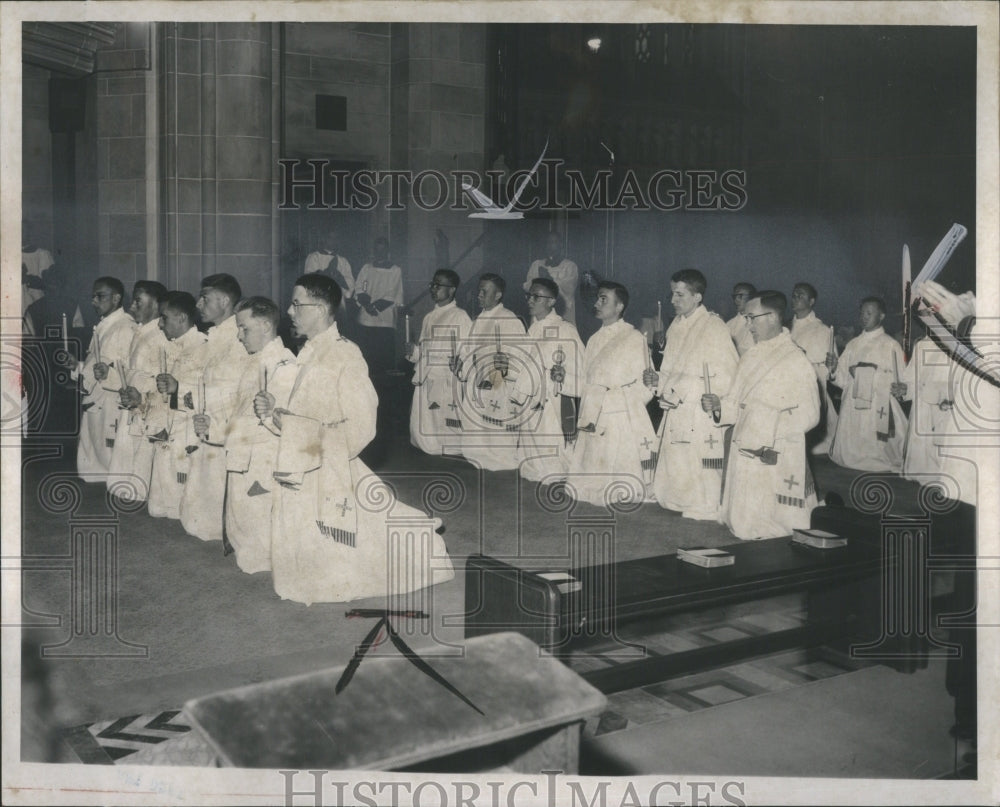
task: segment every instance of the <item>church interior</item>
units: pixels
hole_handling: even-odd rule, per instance
[[[22,221],[63,271],[66,295],[81,302],[68,337],[83,350],[97,318],[87,302],[96,277],[152,281],[197,295],[202,277],[228,272],[248,295],[269,296],[284,313],[306,259],[334,232],[338,250],[357,270],[383,237],[402,272],[404,315],[396,316],[392,361],[371,377],[379,398],[377,434],[361,458],[399,497],[441,519],[455,578],[408,596],[428,620],[399,619],[395,628],[417,653],[442,670],[470,638],[470,559],[484,555],[522,571],[575,568],[581,553],[589,564],[660,562],[684,546],[756,550],[788,539],[740,543],[722,523],[690,520],[653,502],[622,509],[570,502],[511,471],[484,471],[457,457],[426,455],[410,443],[411,373],[403,347],[433,305],[426,287],[437,269],[449,266],[462,279],[455,301],[473,315],[479,274],[491,271],[506,279],[506,307],[527,318],[521,283],[553,231],[582,273],[622,283],[632,296],[624,319],[643,330],[662,309],[669,322],[672,273],[695,267],[709,280],[704,305],[727,320],[736,312],[730,292],[739,281],[785,292],[804,281],[817,290],[816,313],[834,329],[838,350],[859,333],[858,304],[871,295],[886,300],[886,333],[903,332],[899,253],[906,243],[916,272],[954,222],[969,229],[939,281],[955,293],[976,289],[977,31],[973,26],[402,22],[62,22],[22,22]],[[68,335],[51,321],[25,343],[23,373],[45,392],[13,432],[4,421],[4,448],[20,452],[20,525],[19,568],[4,573],[21,586],[21,760],[82,765],[216,767],[221,751],[194,729],[186,704],[231,690],[344,667],[375,622],[344,613],[381,602],[299,604],[276,596],[268,573],[244,574],[218,544],[187,536],[179,523],[122,504],[74,473],[80,414],[65,383],[50,377],[31,351]],[[868,626],[864,641],[821,633],[812,620],[832,617],[810,581],[835,574],[820,567],[750,590],[716,585],[701,604],[670,605],[617,622],[562,666],[598,686],[607,701],[574,719],[582,728],[572,764],[582,776],[638,776],[669,772],[717,776],[904,780],[977,779],[974,743],[955,736],[955,699],[947,668],[955,646],[935,618],[973,607],[957,596],[964,571],[916,569],[926,631]],[[921,513],[926,503],[916,482],[839,466],[818,453],[808,458],[820,503],[857,505],[864,485],[877,477],[894,513]],[[545,166],[520,198],[523,219],[479,219],[460,179],[473,174],[501,206],[544,152]],[[362,697],[371,667],[410,682],[424,678],[389,640],[372,646],[343,695]],[[886,579],[870,570],[830,596],[834,610],[856,595],[888,598]],[[487,762],[425,757],[395,768],[446,774]],[[604,177],[605,204],[575,204],[573,177]],[[576,324],[584,342],[600,325],[586,301],[577,303]],[[923,564],[955,523],[929,521]],[[661,661],[666,677],[628,677],[639,657]],[[391,738],[375,732],[368,760],[386,760]],[[486,684],[463,695],[503,712]],[[975,512],[962,521],[964,547],[975,546]],[[619,576],[617,595],[626,600],[632,583]],[[406,173],[397,194],[386,172]],[[414,745],[431,728],[413,723]],[[446,709],[465,708],[441,689]],[[730,193],[719,192],[718,177],[728,172]],[[415,702],[394,693],[393,710]],[[517,686],[518,669],[501,671]]]

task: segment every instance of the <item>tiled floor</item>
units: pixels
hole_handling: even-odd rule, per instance
[[[672,719],[697,711],[766,693],[777,692],[820,679],[850,673],[859,666],[822,648],[780,653],[702,673],[682,677],[610,695],[607,711],[585,723],[584,736],[600,736]],[[74,727],[63,732],[63,740],[82,763],[213,766],[214,753],[176,710],[147,715],[130,715]],[[771,601],[772,610],[750,613],[719,609],[702,614],[666,620],[641,637],[624,629],[620,642],[612,641],[572,659],[569,666],[580,672],[635,660],[637,653],[636,642],[645,648],[645,653],[662,655],[793,627],[802,623],[801,603],[794,599]]]

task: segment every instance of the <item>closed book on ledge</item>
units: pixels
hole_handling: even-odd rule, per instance
[[[733,565],[735,561],[735,556],[724,550],[711,548],[697,547],[677,548],[677,558],[685,562],[706,568],[710,568]]]
[[[831,549],[843,547],[847,545],[847,538],[836,534],[821,530],[815,529],[794,529],[792,539],[794,543],[819,549]]]

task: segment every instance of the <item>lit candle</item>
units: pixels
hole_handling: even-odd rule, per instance
[[[836,347],[834,327],[831,324],[830,329],[830,340],[829,351],[832,355],[836,355]]]
[[[661,301],[657,300],[657,324],[662,323],[662,306]]]
[[[707,362],[703,362],[703,371],[705,394],[707,395],[711,395],[711,388],[710,381],[709,368]]]
[[[405,322],[405,342],[409,343],[411,338],[410,321],[410,314],[407,313],[404,318]]]
[[[65,350],[68,354],[68,337],[67,318],[65,312],[62,315],[62,319],[61,323],[62,327],[62,336],[64,352]]]

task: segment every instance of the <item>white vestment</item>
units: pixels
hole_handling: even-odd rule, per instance
[[[734,345],[739,355],[741,356],[754,345],[754,341],[753,334],[749,331],[749,326],[743,314],[738,314],[726,322],[727,327]]]
[[[153,397],[157,396],[155,378],[160,371],[161,356],[168,348],[168,341],[159,325],[159,319],[155,318],[138,327],[134,334],[126,364],[121,368],[126,375],[125,384],[136,389],[142,398],[140,404],[127,412],[122,412],[119,417],[108,477],[108,488],[124,499],[132,501],[147,500],[151,476],[154,448],[147,438],[145,417]]]
[[[514,383],[521,371],[530,365],[532,358],[525,339],[525,330],[521,320],[501,303],[486,311],[482,311],[472,323],[469,336],[459,347],[459,357],[462,361],[461,380],[463,388],[459,418],[462,423],[461,453],[469,462],[489,471],[516,469],[518,462],[517,453],[519,414],[511,401]],[[496,355],[501,352],[508,357],[509,365],[506,377],[496,367]]]
[[[258,392],[264,389],[275,397],[275,407],[285,408],[298,370],[294,355],[284,347],[280,338],[275,338],[251,357],[239,381],[235,413],[228,421],[225,436],[226,460],[228,470],[225,513],[226,535],[234,550],[238,566],[247,573],[271,570],[271,520],[274,489],[278,486],[272,476],[279,443],[277,431],[270,428],[254,414],[253,401]]]
[[[901,379],[907,386],[906,398],[912,401],[907,433],[902,471],[903,476],[926,485],[940,475],[942,462],[937,446],[945,441],[949,435],[951,425],[954,421],[951,411],[954,402],[951,396],[951,376],[957,373],[958,366],[934,340],[925,336],[914,344],[910,361],[901,374]]]
[[[812,447],[813,453],[828,453],[837,425],[837,413],[827,390],[829,371],[826,365],[827,352],[836,355],[835,341],[832,337],[832,327],[825,325],[811,310],[804,318],[793,317],[791,328],[791,338],[806,354],[816,373],[819,385],[823,412],[820,423],[812,433],[811,438],[817,442]]]
[[[521,412],[518,449],[519,473],[523,478],[550,483],[564,479],[568,471],[570,453],[567,449],[562,420],[563,396],[578,397],[585,350],[574,325],[566,321],[552,310],[544,319],[533,321],[527,332],[535,357],[531,365],[521,370],[513,391],[515,405]],[[550,372],[557,365],[562,366],[565,376],[561,383],[552,382]]]
[[[436,531],[439,521],[398,501],[390,489],[358,459],[358,454],[374,437],[378,400],[358,346],[341,337],[335,325],[307,341],[296,359],[298,371],[288,405],[291,414],[283,414],[274,477],[279,484],[275,494],[272,521],[272,564],[274,587],[279,596],[308,604],[315,602],[339,602],[368,597],[391,597],[451,579],[455,574],[443,540]]]
[[[657,393],[664,400],[677,402],[676,408],[664,410],[659,433],[658,453],[652,491],[662,507],[681,512],[684,517],[703,520],[718,520],[722,481],[724,447],[711,415],[702,409],[700,396],[709,391],[722,397],[729,390],[739,359],[728,329],[720,317],[699,305],[688,317],[676,316],[667,331]],[[706,369],[709,377],[707,387],[705,376]]]
[[[309,254],[305,260],[303,274],[322,272],[332,275],[333,270],[338,272],[346,283],[346,289],[342,288],[343,299],[351,298],[355,290],[355,283],[352,268],[346,258],[338,255],[335,267],[329,268],[333,259],[333,255],[319,251]]]
[[[85,359],[71,376],[81,378],[84,393],[82,399],[82,413],[77,458],[77,470],[82,480],[90,482],[105,482],[110,466],[119,415],[124,412],[119,408],[120,400],[121,377],[118,369],[123,361],[127,361],[133,336],[137,326],[131,316],[119,308],[102,318],[95,327]],[[92,368],[99,362],[109,365],[109,374],[104,380],[96,381]]]
[[[650,362],[646,340],[638,330],[622,320],[601,327],[587,342],[584,357],[584,373],[578,422],[580,429],[570,465],[568,492],[577,499],[601,506],[609,504],[651,500],[652,496],[647,491],[653,472],[655,437],[646,407],[654,392],[643,384],[642,376]]]
[[[839,465],[858,470],[899,472],[902,466],[903,448],[907,427],[907,420],[899,404],[889,393],[897,371],[902,375],[905,365],[901,346],[880,327],[863,332],[848,343],[840,359],[832,382],[843,389],[837,428],[829,456]]]
[[[403,291],[401,269],[396,265],[386,268],[376,267],[370,263],[364,265],[358,274],[355,284],[355,293],[360,294],[368,294],[372,302],[380,300],[389,300],[395,304],[372,316],[362,307],[358,313],[358,322],[360,326],[371,327],[395,328],[395,307],[403,304]]]
[[[154,453],[149,494],[147,505],[150,516],[178,519],[180,515],[180,504],[190,465],[190,455],[200,445],[190,418],[196,411],[196,402],[192,400],[192,406],[188,406],[182,394],[167,396],[158,393],[151,396],[151,404],[146,416],[146,432],[154,447]],[[181,336],[168,342],[167,357],[167,371],[178,383],[178,390],[196,387],[203,373],[205,354],[202,348],[207,337],[193,326]]]
[[[199,441],[197,450],[191,453],[188,474],[180,504],[180,519],[185,531],[205,541],[223,539],[223,505],[226,486],[226,454],[223,446],[228,420],[236,411],[239,381],[244,369],[252,362],[237,337],[236,316],[230,316],[221,323],[210,328],[203,346],[203,374],[198,384],[179,383],[179,396],[183,397],[190,391],[197,413],[202,411],[210,417],[209,432]],[[204,405],[201,399],[202,389],[205,396]]]
[[[786,330],[777,336],[758,343],[741,358],[729,393],[721,398],[720,426],[734,425],[726,470],[720,520],[740,539],[773,538],[790,534],[793,529],[809,527],[811,510],[816,506],[815,486],[806,458],[805,435],[819,420],[820,404],[815,374],[806,356],[791,340]],[[761,449],[771,449],[776,455],[774,464],[767,464],[758,456],[749,456],[743,452],[757,452]]]
[[[460,418],[461,384],[449,368],[450,358],[458,353],[471,328],[472,322],[467,313],[452,301],[442,306],[437,306],[425,315],[421,327],[419,340],[410,359],[415,365],[412,381],[415,387],[411,406],[410,423],[410,438],[412,444],[428,454],[459,453],[461,449],[461,423]]]
[[[564,258],[560,263],[553,267],[548,265],[546,260],[542,259],[536,260],[530,265],[523,287],[524,291],[529,291],[533,281],[540,277],[542,266],[559,288],[559,300],[563,305],[557,304],[557,308],[563,319],[575,327],[575,304],[579,275],[578,266],[571,260]]]

